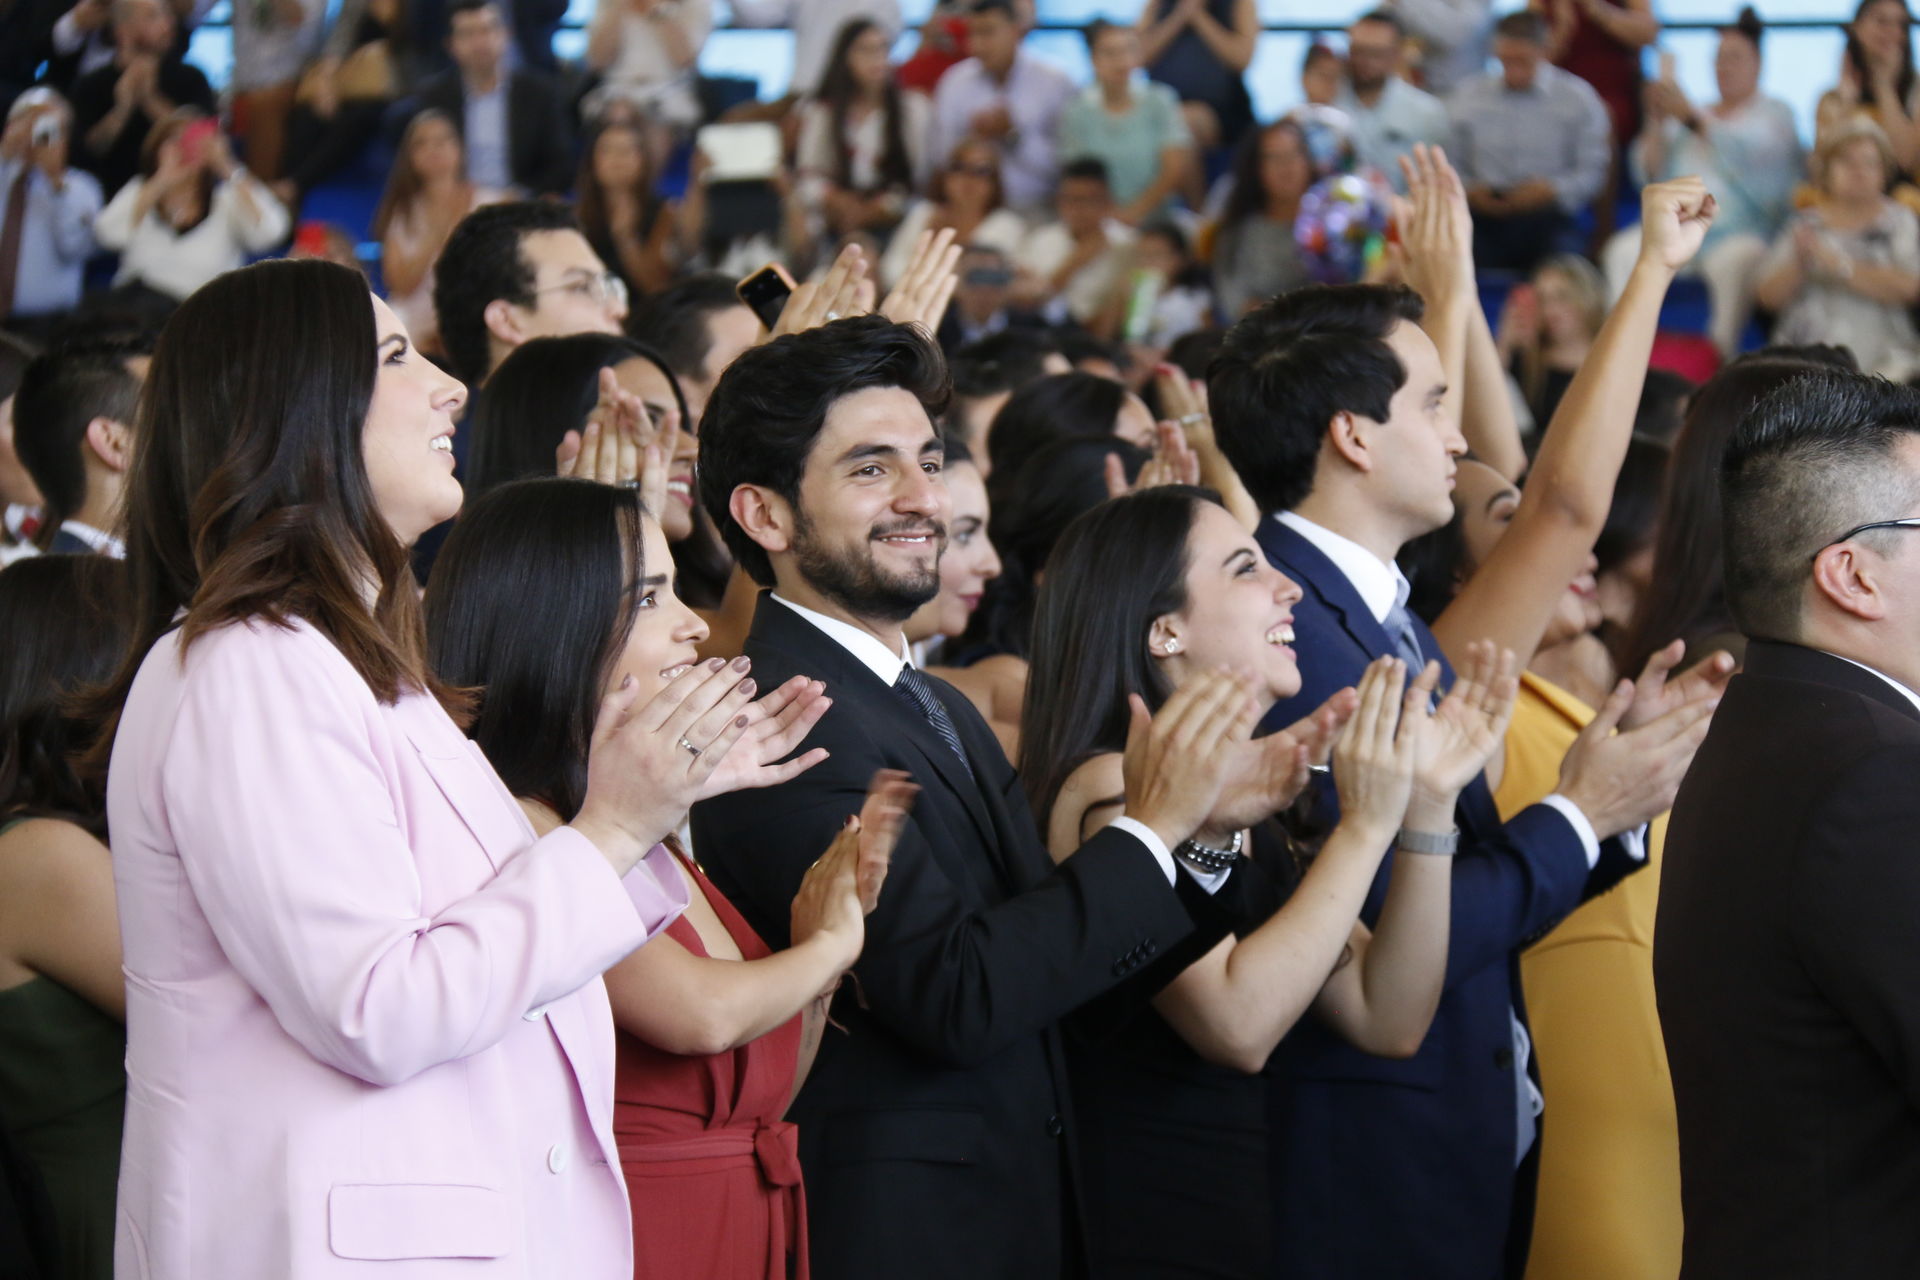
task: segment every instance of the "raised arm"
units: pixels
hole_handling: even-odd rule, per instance
[[[1408,285],[1421,295],[1426,306],[1421,325],[1437,348],[1446,377],[1448,412],[1460,422],[1470,313],[1477,308],[1477,288],[1473,270],[1471,218],[1463,186],[1442,149],[1416,144],[1411,155],[1400,159],[1401,168],[1408,185],[1408,200],[1398,205]]]
[[[1530,659],[1563,592],[1579,571],[1602,528],[1630,438],[1662,302],[1676,270],[1696,253],[1713,217],[1713,200],[1699,179],[1681,179],[1648,187],[1643,194],[1643,244],[1626,288],[1557,409],[1524,489],[1510,527],[1435,623],[1433,631],[1450,658],[1460,661],[1472,640],[1487,639]]]

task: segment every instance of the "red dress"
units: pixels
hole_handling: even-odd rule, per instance
[[[636,1280],[808,1280],[804,1198],[795,1126],[782,1120],[793,1086],[802,1032],[800,1015],[780,1027],[730,1052],[701,1057],[670,1054],[621,1031],[617,1035],[614,1131],[631,1200]],[[683,859],[682,864],[746,959],[764,958],[772,952],[710,882]],[[691,923],[682,915],[666,932],[697,957],[708,955]]]

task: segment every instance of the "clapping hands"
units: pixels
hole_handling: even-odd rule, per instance
[[[657,517],[665,507],[671,445],[679,429],[678,408],[669,409],[656,425],[642,399],[621,387],[612,368],[604,368],[599,374],[599,398],[580,431],[567,431],[556,451],[556,473],[561,476],[589,479],[603,483],[638,488],[645,507]]]

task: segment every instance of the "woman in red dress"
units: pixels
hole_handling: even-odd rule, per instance
[[[692,891],[685,915],[605,975],[616,1026],[615,1132],[631,1199],[636,1277],[648,1280],[803,1280],[808,1275],[804,1202],[795,1128],[782,1117],[817,1048],[827,997],[856,958],[913,790],[901,775],[877,775],[864,807],[810,871],[792,905],[792,948],[773,954],[681,849],[672,849]],[[593,710],[609,690],[631,679],[646,694],[694,662],[707,625],[675,596],[666,537],[632,490],[579,480],[539,479],[495,488],[466,508],[436,561],[426,597],[435,671],[453,685],[480,690],[471,735],[539,830],[563,822],[583,791]],[[796,775],[821,757],[813,751],[780,765],[827,708],[822,685],[798,678],[740,711],[752,721],[722,769],[734,769],[737,786],[768,785]]]

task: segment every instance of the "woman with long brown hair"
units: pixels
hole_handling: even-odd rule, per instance
[[[403,134],[389,178],[370,230],[382,247],[382,272],[389,304],[406,325],[417,347],[436,354],[441,348],[432,297],[436,262],[455,226],[476,207],[510,198],[509,191],[476,187],[467,177],[463,140],[453,121],[443,111],[428,108],[413,117]]]
[[[133,631],[124,662],[95,709],[107,717],[108,795],[129,1007],[127,1126],[121,1171],[116,1275],[153,1277],[358,1275],[365,1262],[411,1260],[410,1275],[628,1276],[631,1241],[610,1126],[612,1047],[602,973],[679,914],[687,893],[660,844],[695,798],[790,776],[807,762],[762,766],[791,752],[809,698],[790,686],[755,704],[744,661],[676,669],[644,705],[630,679],[608,692],[592,730],[580,810],[541,838],[458,726],[470,700],[432,675],[408,546],[461,506],[449,445],[466,391],[416,352],[402,324],[350,269],[308,260],[265,262],[222,277],[189,299],[162,333],[142,400],[127,532]]]
[[[799,196],[816,230],[836,239],[862,230],[883,236],[899,223],[908,201],[925,179],[925,140],[931,108],[925,96],[902,90],[894,79],[886,30],[870,18],[847,21],[837,36],[818,94],[803,107],[796,163],[800,175]]]
[[[641,125],[615,118],[602,123],[585,146],[575,188],[575,209],[583,232],[602,261],[625,281],[631,296],[638,297],[663,289],[672,278],[678,221],[676,205],[658,196],[656,178]]]

